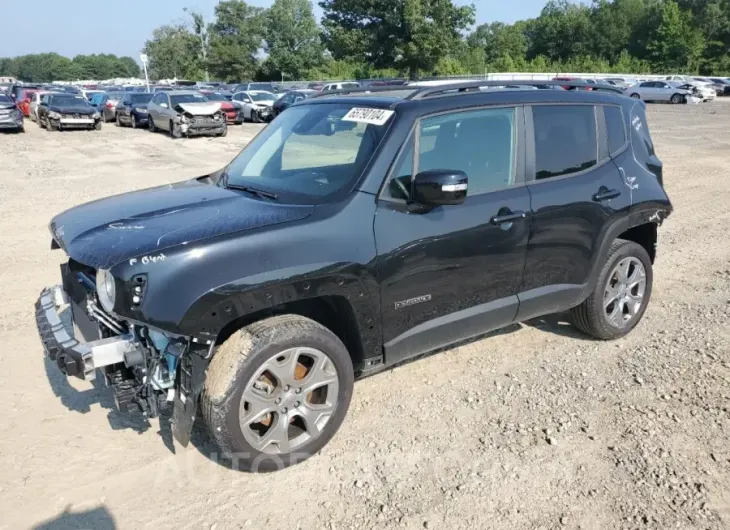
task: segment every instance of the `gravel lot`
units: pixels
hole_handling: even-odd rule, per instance
[[[155,420],[149,426],[116,413],[108,390],[61,377],[54,366],[45,365],[33,318],[33,304],[42,286],[58,282],[62,252],[50,252],[47,224],[54,213],[98,197],[197,176],[221,167],[257,132],[258,126],[231,127],[227,138],[172,141],[164,135],[106,125],[101,132],[45,132],[28,120],[26,134],[0,134],[0,292],[0,364],[5,372],[0,391],[0,528],[173,528],[218,529],[467,528],[730,528],[730,246],[728,239],[730,220],[730,101],[697,106],[650,106],[649,118],[675,212],[662,229],[652,302],[641,326],[627,338],[610,344],[591,341],[574,330],[561,315],[530,322],[359,382],[348,417],[340,432],[318,457],[277,474],[253,475],[233,471],[219,464],[215,448],[199,426],[190,447],[171,449],[169,427]]]

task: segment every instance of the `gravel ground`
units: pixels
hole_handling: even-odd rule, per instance
[[[561,314],[524,324],[358,382],[346,424],[323,452],[305,463],[276,474],[254,475],[233,471],[220,463],[215,448],[199,425],[188,449],[171,446],[169,428],[154,421],[150,426],[116,413],[108,390],[61,377],[53,366],[45,364],[33,319],[33,304],[42,287],[57,282],[62,253],[50,251],[47,223],[56,212],[93,198],[193,177],[221,167],[254,135],[259,126],[234,127],[226,138],[172,141],[164,135],[107,126],[100,132],[49,133],[28,122],[26,135],[0,134],[0,292],[0,362],[6,373],[0,392],[4,412],[0,416],[0,528],[189,528],[193,529],[526,528],[730,528],[730,246],[729,242],[730,101],[698,106],[650,106],[649,119],[675,212],[662,227],[652,303],[642,324],[627,339],[608,343],[591,341],[573,329]]]

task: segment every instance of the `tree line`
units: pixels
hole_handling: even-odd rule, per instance
[[[730,0],[595,0],[589,5],[562,0],[549,0],[538,17],[509,24],[495,22],[474,27],[476,7],[455,5],[452,0],[319,0],[324,15],[320,25],[315,19],[311,0],[275,0],[269,9],[259,8],[241,0],[221,0],[215,8],[212,20],[205,20],[201,14],[184,8],[179,21],[156,28],[142,49],[149,57],[151,78],[207,79],[224,81],[332,79],[473,74],[512,71],[671,73],[730,75]],[[7,74],[29,80],[117,77],[139,72],[132,58],[103,55],[78,56],[71,60],[55,54],[42,54],[0,60],[0,75]]]
[[[187,20],[156,29],[144,49],[150,57],[152,72],[158,77],[228,80],[328,79],[475,74],[490,72],[573,72],[678,73],[712,75],[730,75],[730,0],[594,0],[591,5],[562,0],[548,0],[538,17],[509,24],[495,22],[474,27],[475,6],[456,6],[452,0],[319,0],[324,15],[321,24],[317,24],[310,0],[275,0],[270,9],[257,8],[241,0],[223,0],[216,7],[213,20],[206,23],[200,14],[186,11]]]
[[[54,53],[42,53],[25,55],[13,58],[0,58],[0,76],[11,76],[29,82],[42,82],[84,80],[99,80],[117,78],[140,77],[140,67],[132,57],[120,57],[110,54],[77,55],[73,59]]]

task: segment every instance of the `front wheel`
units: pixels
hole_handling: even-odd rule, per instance
[[[157,130],[154,122],[151,116],[150,116],[148,121],[148,125],[149,131],[154,133]]]
[[[134,113],[130,113],[130,124],[133,129],[137,129],[138,127],[138,125],[135,114]]]
[[[178,139],[182,137],[182,133],[181,128],[179,124],[173,123],[173,121],[169,121],[169,129],[171,138],[176,139]]]
[[[297,315],[281,315],[250,324],[233,335],[218,348],[210,364],[201,399],[201,409],[212,436],[223,452],[246,470],[257,472],[274,471],[302,462],[322,449],[341,426],[349,406],[354,384],[353,366],[348,351],[337,336],[317,322]]]
[[[102,124],[103,118],[96,122],[93,129],[97,130],[97,131],[102,129]]]
[[[682,95],[678,94],[673,94],[670,100],[672,104],[678,104],[682,103],[683,99]]]
[[[632,93],[630,97],[636,99],[641,99],[641,98],[640,94],[636,93]]]
[[[618,339],[630,333],[642,319],[651,297],[653,278],[653,273],[651,260],[646,250],[636,243],[619,239],[612,244],[605,264],[600,273],[594,291],[583,303],[572,310],[574,324],[584,332],[599,339],[606,340]]]

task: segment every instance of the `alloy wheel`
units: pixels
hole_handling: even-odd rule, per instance
[[[288,454],[317,438],[335,412],[339,387],[339,380],[334,363],[323,351],[306,347],[300,347],[285,350],[266,361],[256,372],[246,385],[242,394],[239,409],[239,422],[244,437],[251,446],[262,453],[273,454]]]
[[[638,315],[644,302],[647,284],[647,276],[643,263],[635,257],[627,257],[620,261],[609,276],[604,292],[604,309],[606,318],[610,325],[619,328],[624,328]]]

